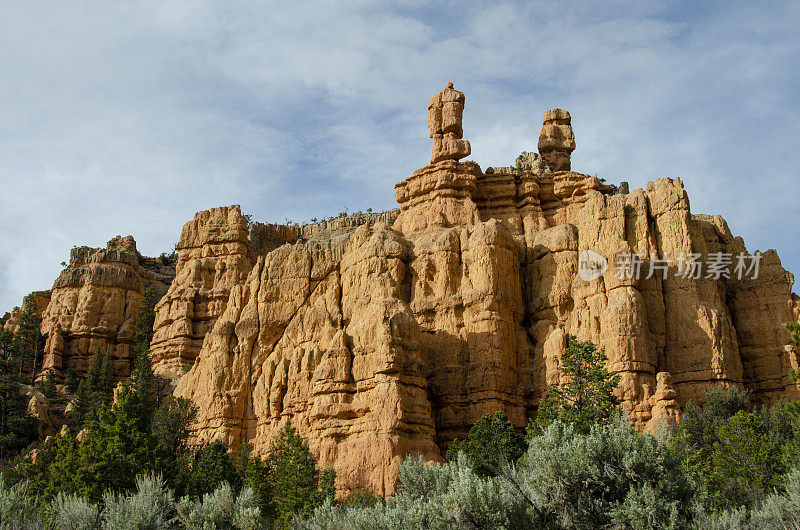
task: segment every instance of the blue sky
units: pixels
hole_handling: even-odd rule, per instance
[[[393,185],[429,161],[426,102],[450,80],[467,95],[463,129],[480,166],[510,164],[521,150],[535,150],[543,111],[557,106],[571,111],[577,144],[572,169],[637,187],[662,176],[683,178],[695,213],[721,213],[750,250],[776,248],[789,271],[799,273],[800,123],[800,2],[378,2],[92,1],[78,3],[12,0],[0,4],[0,311],[19,304],[25,293],[50,287],[73,245],[101,246],[116,234],[135,236],[140,252],[151,256],[172,248],[183,224],[198,210],[237,203],[256,220],[278,222],[334,215],[343,210],[394,208]]]

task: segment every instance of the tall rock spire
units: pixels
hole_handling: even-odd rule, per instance
[[[458,160],[467,156],[471,153],[470,143],[463,138],[462,120],[465,98],[463,93],[454,89],[452,82],[447,82],[445,89],[431,98],[428,107],[428,121],[429,135],[433,140],[433,145],[431,161],[432,164],[449,159]]]
[[[552,109],[545,112],[543,116],[543,125],[540,135],[538,145],[539,152],[547,165],[553,172],[564,171],[571,171],[570,157],[576,146],[569,112],[561,109]]]

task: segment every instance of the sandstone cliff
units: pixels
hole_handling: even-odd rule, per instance
[[[548,384],[560,384],[558,366],[570,333],[605,348],[610,369],[621,376],[618,395],[637,428],[655,430],[662,421],[675,423],[688,400],[702,401],[705,388],[718,384],[746,386],[762,404],[800,394],[787,372],[798,367],[797,352],[782,324],[800,318],[800,299],[791,292],[794,278],[783,268],[775,251],[751,254],[719,216],[693,214],[682,181],[665,177],[629,193],[627,184],[613,185],[572,170],[571,155],[576,146],[570,113],[559,108],[545,112],[537,152],[523,152],[511,166],[485,168],[464,159],[472,150],[461,127],[466,97],[449,83],[428,105],[429,134],[433,142],[431,163],[394,186],[399,210],[344,216],[304,226],[250,223],[237,205],[201,211],[182,228],[176,266],[138,255],[132,238],[116,238],[104,249],[76,248],[42,308],[46,370],[85,369],[95,350],[110,351],[118,379],[129,374],[135,310],[146,286],[165,294],[158,303],[150,354],[156,372],[173,380],[176,394],[191,398],[200,409],[194,431],[199,440],[223,439],[234,447],[246,441],[262,454],[287,420],[295,424],[323,465],[335,467],[339,490],[368,488],[383,495],[393,492],[400,460],[415,453],[437,461],[455,437],[463,437],[482,414],[503,410],[520,429],[534,416]],[[11,329],[18,318],[13,312],[2,319],[3,326]]]
[[[249,226],[238,205],[198,212],[193,220],[184,225],[177,245],[178,259],[175,278],[166,294],[157,305],[153,339],[150,351],[155,373],[174,380],[180,378],[193,364],[207,335],[226,308],[232,287],[243,284],[258,258],[286,244],[300,241],[335,240],[345,238],[358,226],[376,221],[393,222],[399,212],[395,210],[388,212],[350,215],[302,226],[253,223]]]
[[[13,308],[12,311],[8,312],[2,317],[0,317],[0,329],[4,329],[12,333],[16,332],[19,325],[22,313],[22,305]],[[50,301],[51,293],[48,289],[48,291],[37,291],[30,293],[34,298],[35,310],[37,315],[41,317]]]
[[[116,379],[129,376],[132,359],[132,347],[136,310],[145,288],[152,287],[161,295],[165,292],[173,277],[173,266],[158,259],[141,256],[136,249],[136,244],[132,236],[118,237],[109,241],[106,248],[74,247],[70,254],[70,262],[53,284],[50,300],[42,316],[41,332],[46,338],[43,371],[52,370],[59,380],[68,369],[87,370],[92,356],[99,350],[110,355]]]
[[[548,384],[559,384],[558,364],[569,333],[605,347],[610,369],[621,375],[619,395],[632,420],[639,428],[655,429],[661,421],[674,422],[687,400],[700,401],[709,384],[740,384],[752,389],[762,403],[798,391],[786,374],[798,358],[781,323],[798,318],[798,298],[791,293],[793,277],[782,268],[774,250],[762,254],[758,277],[737,277],[733,261],[716,275],[696,274],[690,263],[713,263],[722,253],[750,259],[742,239],[733,237],[722,218],[692,214],[681,180],[664,178],[632,192],[570,170],[575,141],[569,113],[556,108],[545,113],[538,153],[523,153],[512,167],[482,169],[475,163],[457,161],[470,153],[460,124],[465,98],[450,84],[429,103],[429,127],[433,145],[432,162],[395,186],[400,212],[392,226],[376,220],[310,236],[297,227],[260,227],[247,238],[236,207],[197,214],[202,220],[217,215],[225,251],[183,232],[200,249],[192,259],[217,259],[204,266],[203,288],[220,295],[202,327],[187,327],[159,332],[162,343],[190,333],[194,342],[190,355],[171,350],[190,369],[178,382],[176,394],[192,398],[200,409],[195,432],[200,439],[222,438],[234,446],[245,441],[263,452],[284,422],[291,420],[323,463],[335,467],[340,490],[368,487],[381,494],[392,493],[400,458],[414,453],[436,461],[455,436],[462,437],[483,413],[504,410],[520,429],[534,414]],[[601,274],[587,276],[582,258],[589,250],[607,261]],[[632,257],[641,274],[627,274],[624,256]],[[169,292],[191,284],[180,271]],[[231,266],[215,264],[237,255],[234,275],[224,276]],[[159,313],[159,322],[177,321],[171,311]],[[154,344],[154,361],[168,357]]]

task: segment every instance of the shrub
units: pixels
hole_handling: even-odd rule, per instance
[[[178,507],[179,519],[185,528],[202,530],[210,528],[235,528],[245,530],[259,528],[261,515],[254,492],[251,488],[244,487],[237,498],[229,484],[225,482],[218,486],[213,492],[207,493],[199,500],[191,500],[188,496],[180,500]]]
[[[56,496],[50,506],[51,522],[52,526],[61,530],[94,530],[100,526],[100,511],[98,506],[74,494],[70,495],[59,493]]]
[[[684,526],[693,516],[695,490],[691,476],[681,473],[677,461],[668,450],[665,439],[635,432],[625,420],[609,425],[595,425],[583,436],[575,425],[556,422],[550,425],[542,435],[532,439],[527,452],[516,468],[507,468],[501,477],[506,489],[526,500],[529,519],[537,525],[565,527],[598,527],[612,525],[641,528],[675,528]]]
[[[171,528],[176,521],[175,504],[172,493],[166,486],[161,476],[152,474],[136,477],[136,491],[128,494],[120,494],[107,491],[103,496],[103,503],[105,507],[102,515],[106,528],[110,530],[128,530],[158,529]]]
[[[503,412],[498,412],[493,416],[487,413],[471,428],[466,441],[455,440],[448,449],[447,454],[448,461],[454,460],[460,452],[465,453],[472,463],[477,473],[482,476],[494,476],[506,462],[515,463],[525,451],[526,445],[523,437],[517,434],[513,423],[507,418]]]
[[[44,529],[45,525],[38,515],[38,506],[35,499],[27,495],[26,484],[22,483],[12,486],[7,485],[5,476],[0,473],[0,529],[7,530],[22,528],[31,529]]]
[[[707,509],[714,511],[731,510],[739,506],[754,507],[775,490],[782,492],[784,475],[794,465],[800,452],[800,424],[796,412],[796,403],[783,400],[772,407],[748,412],[746,408],[751,394],[736,387],[724,388],[717,387],[707,390],[707,400],[703,407],[687,406],[680,425],[675,428],[670,447],[685,473],[695,474],[699,479],[699,486],[704,494]]]
[[[464,453],[460,453],[453,462],[429,465],[421,458],[407,458],[401,466],[396,499],[379,500],[373,505],[365,507],[336,507],[330,499],[315,509],[311,517],[298,522],[299,528],[316,529],[406,528],[411,529],[425,528],[438,529],[515,528],[520,521],[514,519],[523,513],[517,499],[504,493],[493,478],[484,478],[475,473],[469,460]]]

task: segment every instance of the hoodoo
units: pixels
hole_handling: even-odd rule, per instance
[[[572,170],[571,155],[576,145],[569,112],[559,109],[545,111],[537,152],[523,152],[511,166],[485,168],[465,158],[472,152],[461,125],[466,97],[450,83],[428,103],[428,127],[432,145],[431,161],[394,187],[399,209],[377,214],[358,214],[304,226],[251,224],[236,205],[199,212],[181,231],[176,268],[138,254],[132,238],[113,239],[105,249],[77,248],[49,294],[39,297],[46,339],[45,366],[60,376],[69,368],[83,370],[96,349],[110,352],[118,379],[130,370],[133,314],[146,286],[165,293],[157,305],[150,355],[156,372],[172,381],[175,394],[192,399],[199,409],[193,433],[201,442],[220,438],[234,448],[245,442],[263,455],[287,421],[307,440],[322,467],[334,466],[340,492],[367,488],[379,494],[393,493],[402,458],[418,454],[434,462],[485,413],[504,412],[520,430],[533,417],[548,385],[560,383],[558,366],[570,334],[604,348],[610,370],[620,376],[617,395],[635,427],[654,431],[661,422],[674,423],[687,401],[702,402],[706,388],[720,383],[748,387],[758,403],[770,403],[785,395],[799,398],[798,386],[787,374],[798,365],[797,352],[782,324],[799,319],[800,303],[792,291],[793,280],[774,251],[750,253],[721,217],[693,214],[681,179],[662,178],[633,191]],[[2,325],[13,328],[14,315],[6,316]]]

